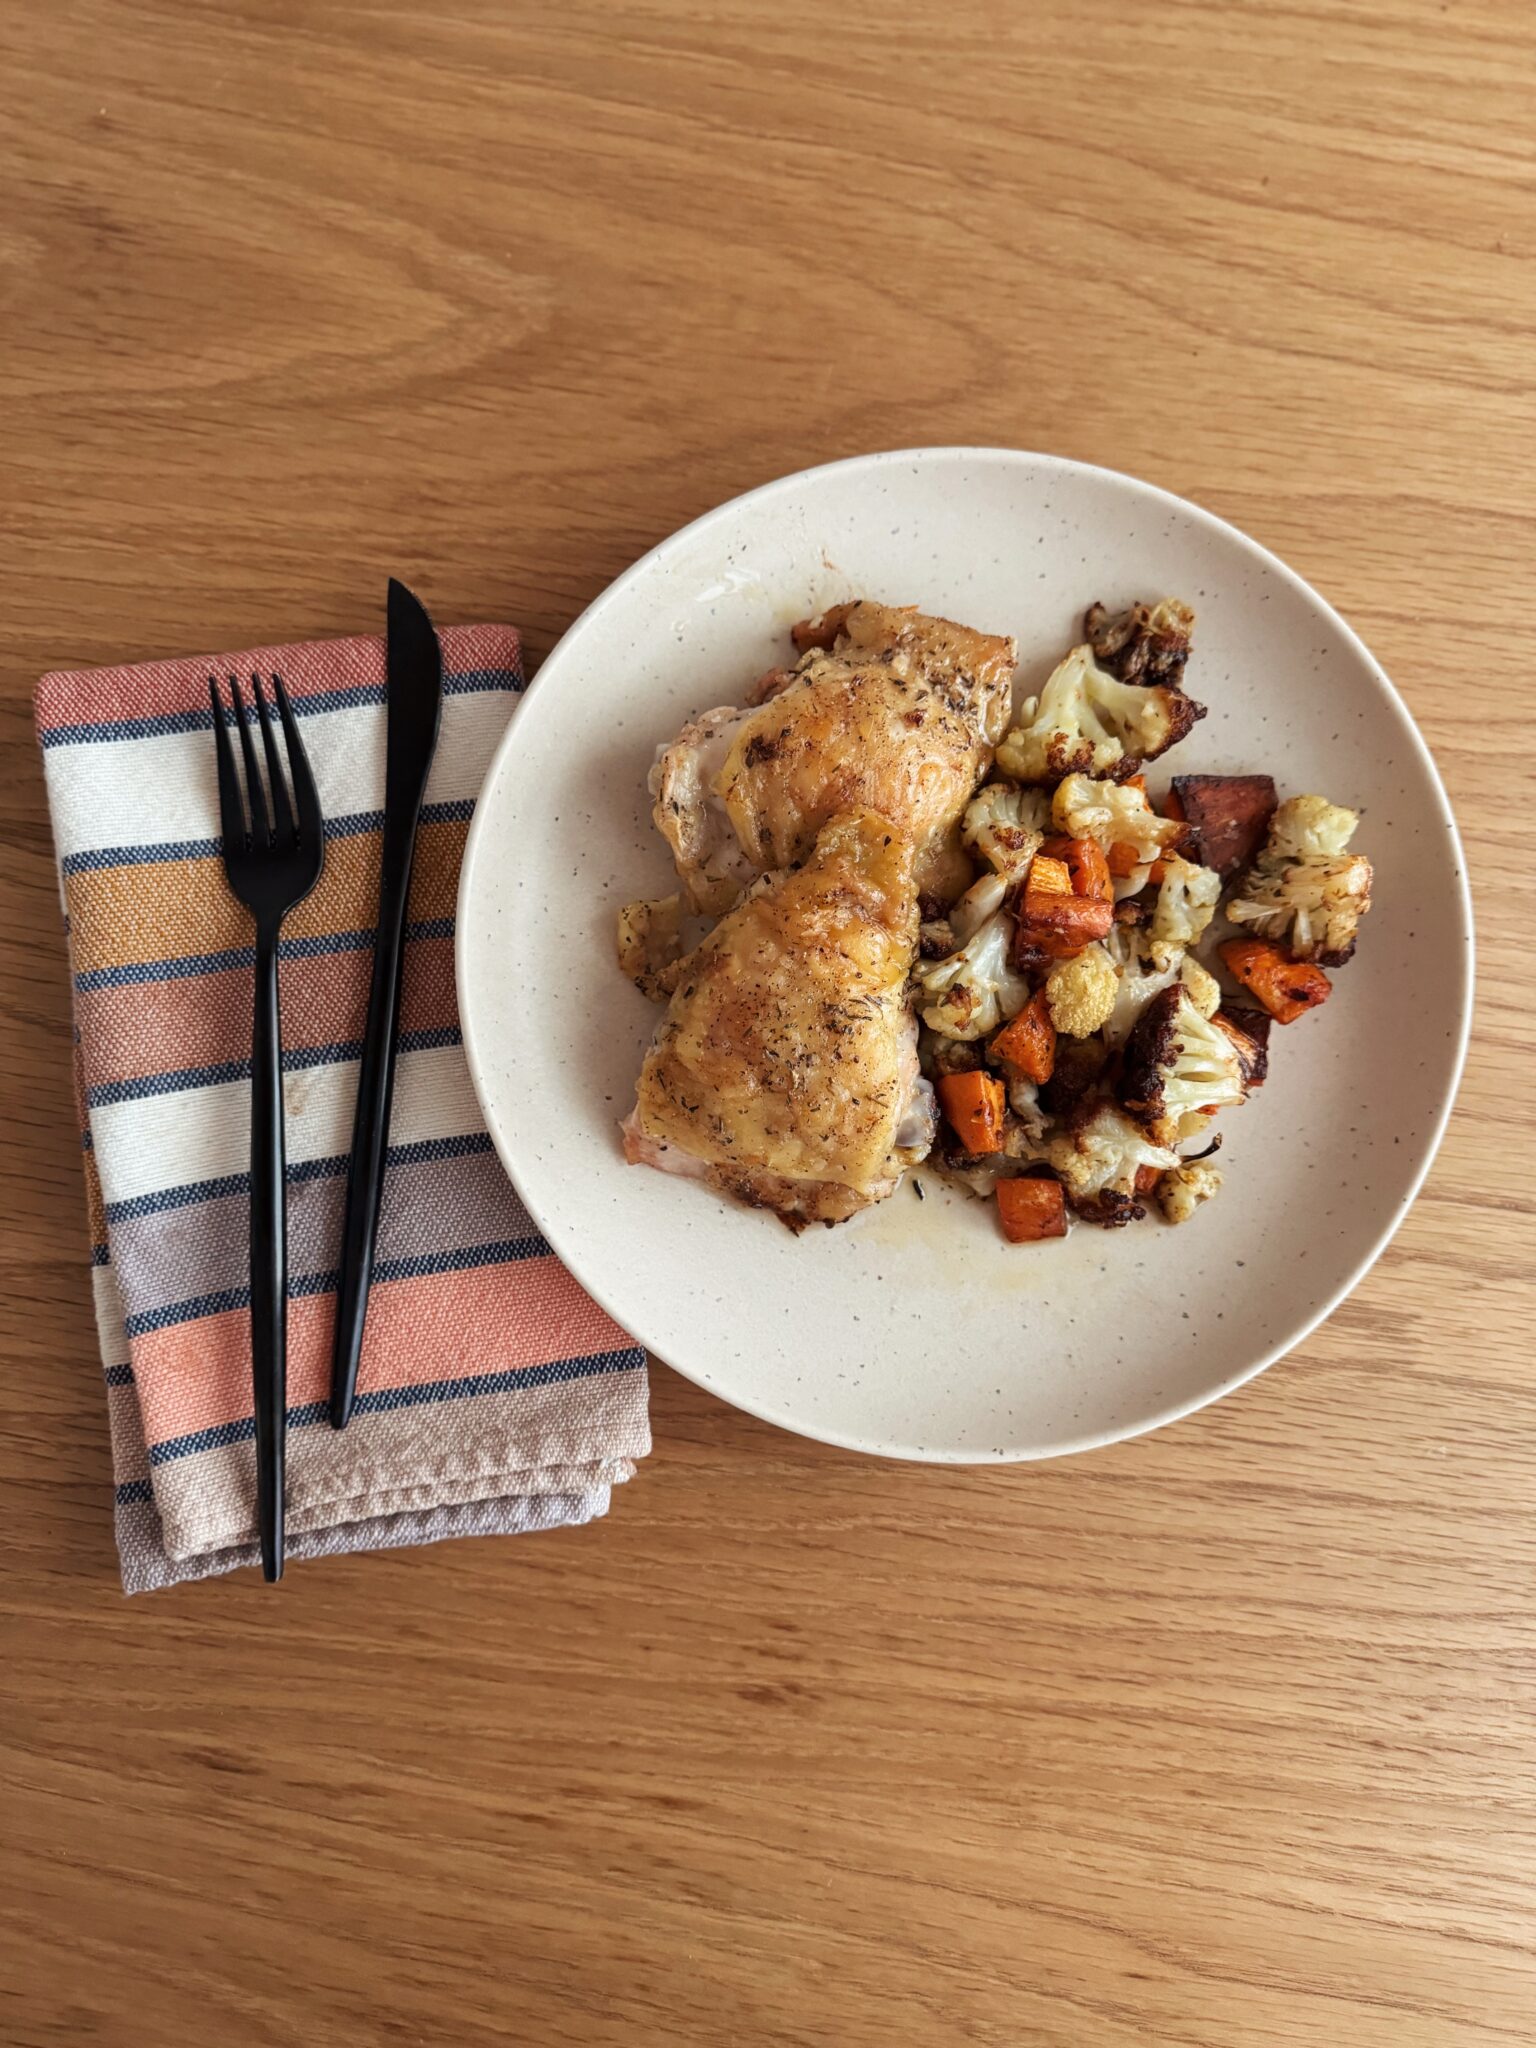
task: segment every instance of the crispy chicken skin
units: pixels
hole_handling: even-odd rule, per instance
[[[904,997],[918,925],[912,846],[879,814],[859,810],[826,824],[802,868],[763,878],[690,955],[639,1079],[636,1108],[623,1126],[629,1160],[701,1177],[721,1191],[778,1213],[792,1227],[841,1220],[892,1192],[904,1167],[925,1154],[932,1137],[931,1093],[918,1072],[915,1026]]]
[[[697,909],[713,914],[730,907],[752,873],[789,866],[804,858],[830,817],[866,806],[877,811],[917,847],[919,883],[946,857],[946,840],[1007,726],[1016,649],[1013,641],[917,612],[863,601],[837,607],[793,629],[802,654],[794,669],[774,669],[757,684],[747,709],[721,707],[694,721],[660,754],[652,779],[656,824],[672,846],[679,873]]]

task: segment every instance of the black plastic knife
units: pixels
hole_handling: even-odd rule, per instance
[[[352,1412],[364,1332],[389,1123],[398,1033],[402,954],[409,889],[422,798],[439,731],[442,699],[442,658],[438,641],[425,608],[402,583],[389,579],[387,607],[387,765],[380,894],[372,974],[346,1194],[331,1385],[330,1420],[334,1429],[345,1429]]]

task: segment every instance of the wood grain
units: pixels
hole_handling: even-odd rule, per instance
[[[3,874],[3,1666],[0,2035],[8,2044],[550,2044],[995,2044],[995,2048],[1489,2048],[1536,2035],[1536,1326],[1531,1215],[1531,560],[1535,544],[1536,18],[1522,0],[1039,1],[1035,4],[598,0],[60,2],[0,13]],[[1046,1469],[964,1472],[868,1464],[774,1433],[658,1371],[655,1459],[600,1528],[305,1568],[276,1596],[230,1581],[125,1604],[117,1593],[69,1082],[67,982],[28,694],[44,668],[375,627],[385,571],[406,567],[442,617],[517,619],[537,651],[643,547],[720,498],[809,461],[879,445],[1001,441],[1111,463],[1188,494],[1254,532],[1329,592],[1397,678],[1444,768],[1468,836],[1481,920],[1479,1032],[1459,1110],[1423,1197],[1374,1275],[1304,1350],[1225,1404],[1152,1439]]]

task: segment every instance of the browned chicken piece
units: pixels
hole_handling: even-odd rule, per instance
[[[776,1212],[793,1228],[839,1221],[892,1193],[904,1168],[926,1155],[934,1128],[933,1093],[918,1069],[916,1026],[904,995],[918,936],[912,848],[882,816],[862,810],[827,824],[802,868],[764,877],[692,952],[640,1076],[636,1105],[623,1127],[629,1161],[703,1179],[719,1191]]]
[[[650,1000],[665,1001],[676,988],[684,959],[680,898],[675,894],[659,899],[630,901],[620,908],[617,927],[617,951],[620,968]]]
[[[793,669],[774,669],[755,686],[748,708],[720,707],[691,722],[659,756],[651,781],[656,823],[671,845],[680,875],[696,908],[714,915],[731,906],[755,873],[791,865],[803,858],[830,817],[865,806],[877,811],[916,846],[919,884],[953,889],[954,848],[951,833],[1008,724],[1016,643],[916,611],[861,601],[838,607],[793,629],[803,653]]]

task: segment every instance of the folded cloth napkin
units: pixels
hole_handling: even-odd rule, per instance
[[[121,1575],[130,1594],[256,1563],[248,1273],[249,1064],[254,956],[249,921],[226,889],[219,849],[209,673],[281,672],[298,716],[326,818],[325,874],[284,927],[281,968],[289,1206],[288,1555],[296,1558],[586,1522],[649,1449],[645,1357],[552,1256],[501,1171],[479,1113],[461,1047],[451,953],[457,877],[473,801],[522,684],[518,635],[503,626],[445,629],[443,719],[418,836],[404,963],[400,1046],[357,1413],[345,1434],[326,1425],[336,1266],[376,909],[385,760],[384,641],[362,638],[47,676],[38,687],[37,714],[68,925],[96,1307],[110,1408]]]

